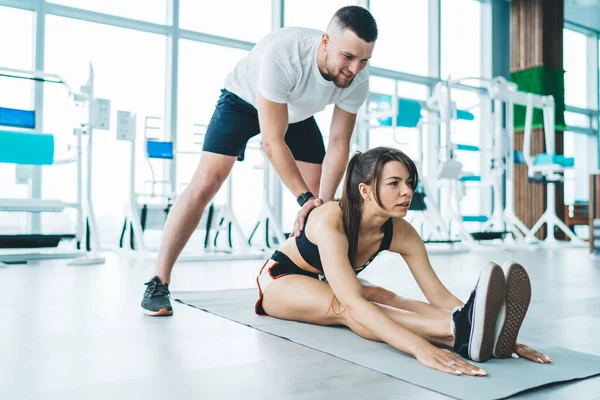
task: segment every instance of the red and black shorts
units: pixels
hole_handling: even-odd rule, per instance
[[[262,306],[263,297],[263,293],[268,285],[275,280],[283,276],[294,274],[303,275],[317,279],[321,279],[321,275],[306,271],[297,266],[287,255],[276,250],[269,260],[267,260],[261,269],[256,280],[259,292],[259,298],[255,305],[255,311],[257,315],[265,316],[267,315]]]

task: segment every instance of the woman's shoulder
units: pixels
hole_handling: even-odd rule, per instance
[[[402,254],[408,253],[409,252],[416,247],[420,247],[417,243],[423,244],[422,238],[412,224],[403,218],[393,218],[393,234],[390,246],[390,251],[396,252]]]
[[[403,218],[392,218],[393,224],[393,231],[395,235],[398,234],[404,236],[412,236],[418,233],[412,224]]]
[[[328,214],[338,214],[340,217],[342,214],[342,210],[340,206],[339,201],[335,200],[332,200],[321,205],[321,206],[315,209],[320,210]]]
[[[342,210],[339,205],[339,202],[335,201],[330,201],[312,210],[309,223],[317,229],[321,229],[325,227],[341,227],[343,230],[343,215]]]

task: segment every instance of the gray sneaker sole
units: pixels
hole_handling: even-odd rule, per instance
[[[483,298],[475,303],[476,308],[474,314],[473,326],[469,346],[469,355],[472,360],[476,362],[484,362],[491,358],[494,347],[495,331],[497,318],[504,300],[505,294],[505,278],[504,273],[500,267],[496,265],[490,272],[489,279],[487,287],[478,288],[477,295],[483,294]]]
[[[515,350],[517,337],[525,317],[531,300],[531,287],[528,275],[524,267],[517,263],[512,262],[509,264],[505,264],[506,276],[506,295],[505,306],[506,304],[505,317],[499,332],[494,354],[495,358],[510,358]]]

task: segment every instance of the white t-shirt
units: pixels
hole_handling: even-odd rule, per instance
[[[348,88],[342,89],[335,86],[333,82],[325,80],[320,73],[316,61],[317,52],[323,32],[316,30],[304,28],[289,27],[276,30],[258,42],[227,76],[225,80],[225,88],[257,108],[257,89],[268,100],[278,103],[287,103],[289,123],[302,121],[312,116],[330,104],[335,104],[345,111],[356,114],[365,100],[369,90],[369,76],[366,69],[357,74]]]

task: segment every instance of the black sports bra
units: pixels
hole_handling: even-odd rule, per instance
[[[309,241],[305,233],[305,228],[296,239],[296,244],[299,252],[303,259],[310,265],[322,272],[323,272],[323,268],[320,257],[318,246]],[[362,266],[359,268],[354,270],[357,275],[359,273],[366,268],[381,251],[388,250],[393,236],[393,221],[390,217],[384,225],[384,236],[380,246],[376,253]]]

